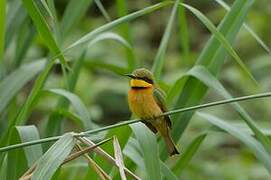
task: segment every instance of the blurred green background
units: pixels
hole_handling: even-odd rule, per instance
[[[167,7],[139,18],[112,30],[124,37],[132,44],[133,54],[125,48],[114,41],[102,41],[87,49],[74,91],[88,108],[92,120],[99,125],[103,126],[130,119],[131,114],[127,103],[128,79],[120,75],[132,70],[127,69],[127,58],[135,58],[136,67],[143,67],[151,69],[155,57],[170,15],[171,7]],[[211,131],[185,170],[178,177],[182,179],[192,179],[265,180],[270,179],[270,175],[263,165],[259,162],[248,148],[235,138],[222,132],[215,133]],[[260,86],[258,90],[246,77],[231,57],[227,58],[219,74],[220,81],[234,97],[267,91],[271,91],[271,55],[264,50],[248,31],[242,28],[233,44],[234,48],[256,79]],[[187,32],[182,32],[179,25],[180,17],[176,18],[167,49],[160,84],[163,89],[167,92],[177,79],[192,67],[211,34],[190,12],[186,11]],[[27,17],[24,9],[21,15],[15,15],[13,28],[6,32],[6,43],[4,60],[5,68],[2,76],[10,73],[21,64],[35,60],[48,55],[49,51],[37,33],[32,22]],[[105,1],[100,1],[110,17],[106,19],[93,0],[86,10],[86,14],[72,25],[69,31],[60,33],[58,41],[63,48],[67,46],[88,32],[120,16],[121,12],[115,1]],[[249,11],[246,22],[270,48],[271,45],[271,0],[257,0]],[[49,93],[42,93],[38,102],[34,106],[26,124],[35,124],[39,129],[40,137],[47,137],[46,130],[48,118],[58,102],[57,96]],[[257,100],[240,103],[262,128],[270,127],[271,110],[271,99]],[[220,5],[213,0],[191,0],[185,2],[201,11],[216,25],[220,23],[226,12]],[[0,126],[0,135],[7,127],[6,118],[15,116],[18,111],[18,107],[24,103],[33,85],[34,80],[30,80],[10,104],[8,111],[1,115]],[[211,126],[200,118],[194,117],[178,143],[182,152],[199,133],[204,132]],[[238,123],[240,118],[234,110],[228,105],[222,105],[201,110],[218,116],[225,119],[234,124]],[[55,65],[45,84],[45,89],[56,88],[65,88],[65,82],[62,71],[61,65]],[[126,5],[129,13],[151,5],[160,1],[128,0]],[[67,0],[58,0],[54,2],[58,20],[63,18],[68,2]],[[72,121],[66,120],[61,128],[61,132],[75,131],[80,133],[83,129]],[[74,65],[74,58],[79,58],[83,49],[78,48],[69,52],[64,56],[69,60],[69,65]],[[202,102],[209,102],[221,100],[220,96],[214,91],[210,89]],[[15,1],[8,1],[7,15],[11,12]],[[19,44],[29,37],[28,45],[23,49],[24,44]],[[173,158],[167,161],[169,165],[174,163],[178,158]],[[183,46],[184,36],[188,44],[188,48]],[[125,28],[129,28],[129,33],[125,32]],[[230,5],[234,1],[226,1]],[[20,22],[23,27],[15,24]],[[22,49],[21,55],[18,48]]]

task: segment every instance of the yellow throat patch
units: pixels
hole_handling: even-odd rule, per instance
[[[139,79],[133,79],[131,80],[130,81],[130,86],[133,87],[147,87],[145,88],[150,87],[153,85],[143,80]]]

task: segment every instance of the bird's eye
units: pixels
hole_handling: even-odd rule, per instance
[[[153,84],[153,81],[150,79],[146,77],[142,78],[143,80],[151,84]]]

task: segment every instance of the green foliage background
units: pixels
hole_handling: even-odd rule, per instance
[[[138,123],[113,128],[109,126],[132,118],[127,103],[128,79],[121,75],[132,72],[137,67],[145,67],[153,71],[157,82],[167,93],[168,109],[173,110],[234,97],[267,92],[271,89],[270,73],[271,61],[269,47],[271,43],[270,29],[271,5],[268,0],[247,0],[169,1],[119,0],[113,1],[91,0],[49,0],[45,1],[35,0],[1,0],[0,5],[0,151],[0,176],[4,179],[17,179],[38,160],[38,165],[33,175],[33,179],[94,179],[99,178],[82,157],[59,167],[63,160],[72,151],[75,141],[73,134],[62,135],[67,132],[95,131],[102,127],[109,127],[104,130],[87,136],[96,143],[115,135],[118,139],[126,167],[143,179],[269,179],[271,170],[270,110],[271,102],[269,98],[240,102],[173,114],[171,116],[173,123],[172,136],[181,152],[180,156],[168,157],[163,141],[151,133],[146,127]],[[112,179],[120,179],[119,170],[94,153],[90,152],[91,157]],[[1,149],[11,145],[55,136],[61,139],[52,146],[52,142],[10,150]],[[118,145],[108,142],[101,147],[113,156]]]

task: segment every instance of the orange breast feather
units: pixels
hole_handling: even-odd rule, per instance
[[[153,89],[151,88],[148,88],[144,89],[133,89],[129,90],[128,97],[129,106],[132,112],[138,117],[144,119],[148,119],[159,116],[162,112],[160,108],[157,104],[153,96]]]

